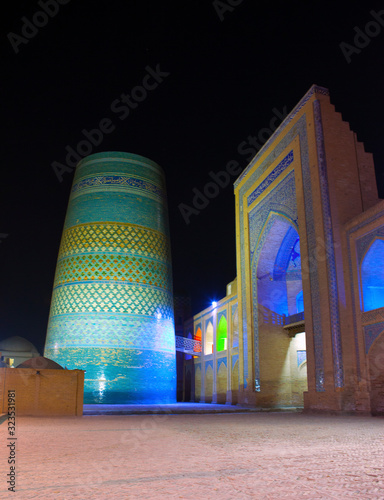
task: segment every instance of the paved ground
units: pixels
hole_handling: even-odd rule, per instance
[[[297,408],[266,409],[252,408],[239,405],[235,405],[204,403],[176,403],[172,404],[152,405],[141,404],[121,405],[87,404],[83,405],[83,415],[111,415],[148,414],[166,414],[170,413],[175,414],[196,414],[229,413],[250,412],[271,411],[275,412],[280,411],[302,411]]]
[[[312,416],[295,413],[261,413],[170,415],[132,415],[90,416],[50,419],[27,417],[18,417],[16,422],[17,430],[16,494],[7,492],[7,422],[0,424],[0,498],[41,499],[193,499],[302,499],[384,499],[384,419],[369,417]]]

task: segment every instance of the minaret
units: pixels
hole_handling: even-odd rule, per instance
[[[176,389],[175,343],[171,263],[167,205],[164,174],[161,168],[149,159],[129,153],[109,152],[90,155],[78,163],[72,188],[58,258],[44,355],[69,369],[85,369],[84,403],[126,404],[139,403],[170,403],[175,401]]]

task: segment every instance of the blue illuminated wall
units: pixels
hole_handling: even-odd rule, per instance
[[[361,268],[362,285],[363,291],[364,311],[367,311],[379,308],[384,307],[384,240],[380,239],[376,239],[372,244],[365,256]]]
[[[159,166],[147,158],[127,153],[110,152],[94,154],[82,160],[77,167],[70,197],[57,265],[44,355],[71,369],[85,369],[84,403],[169,403],[175,401],[176,387],[175,343],[171,265],[167,207],[164,175]]]

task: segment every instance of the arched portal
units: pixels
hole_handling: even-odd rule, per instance
[[[258,334],[259,378],[260,382],[258,399],[261,404],[268,407],[303,406],[303,393],[307,388],[306,370],[301,366],[306,353],[303,314],[304,309],[299,235],[294,222],[287,217],[280,214],[273,214],[266,224],[259,240],[259,244],[252,263],[252,278],[257,302],[254,306],[254,327]],[[292,330],[289,325],[296,325]]]
[[[380,239],[376,239],[372,243],[367,252],[362,263],[361,268],[362,298],[362,310],[367,311],[383,307],[384,307],[384,240]]]
[[[197,328],[197,330],[194,337],[195,340],[201,342],[202,340],[202,333],[201,328]],[[198,352],[198,348],[196,345],[194,348],[194,352]],[[199,356],[194,356],[194,358],[197,358]]]
[[[207,324],[205,335],[204,350],[204,354],[212,354],[213,352],[213,325],[211,321]]]
[[[227,349],[227,321],[224,315],[222,315],[217,328],[216,345],[216,349],[218,352],[223,351]]]

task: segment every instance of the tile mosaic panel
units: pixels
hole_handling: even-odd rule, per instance
[[[60,248],[51,305],[45,353],[57,361],[64,360],[86,370],[85,391],[88,402],[132,402],[160,400],[162,392],[166,401],[175,398],[175,341],[169,232],[163,175],[157,166],[145,158],[140,164],[139,156],[121,153],[98,154],[83,159],[77,168]],[[96,366],[102,366],[104,371],[97,381],[91,381]],[[89,360],[83,353],[88,349],[100,358]],[[102,396],[94,393],[101,384],[105,389]],[[110,359],[104,352],[115,353]],[[81,351],[82,359],[75,358]],[[118,365],[123,358],[128,362]],[[108,219],[111,215],[117,219]]]
[[[299,137],[300,145],[301,167],[303,182],[304,200],[306,216],[306,229],[309,257],[315,254],[317,244],[314,229],[314,216],[310,170],[308,140],[306,124],[307,118],[305,112],[276,146],[269,156],[265,158],[256,171],[246,178],[246,175],[260,156],[260,152],[235,183],[235,187],[244,179],[246,180],[239,190],[240,232],[240,254],[242,298],[246,297],[246,289],[245,278],[247,271],[245,267],[245,254],[244,219],[247,215],[244,199],[245,195],[270,166],[281,153],[286,150],[296,137]],[[310,279],[312,303],[312,314],[315,357],[315,375],[317,391],[324,391],[324,368],[322,334],[320,306],[319,279],[316,258],[310,258]],[[246,302],[243,298],[242,305],[242,310],[244,358],[244,378],[249,377],[249,371],[247,355],[248,347],[248,327],[246,309]],[[278,129],[279,135],[286,128],[291,120],[313,95],[317,91],[317,87],[313,87],[295,109],[293,113],[285,120],[283,128]],[[255,373],[259,373],[259,361],[255,352],[254,367]],[[258,334],[255,330],[254,345],[258,345]],[[259,381],[256,376],[255,387],[260,387]],[[274,134],[271,141],[276,139],[278,135]]]
[[[335,249],[333,234],[331,211],[328,182],[326,156],[325,151],[320,102],[316,99],[313,104],[314,109],[315,125],[317,147],[322,208],[327,261],[329,301],[331,322],[332,349],[333,355],[335,387],[339,388],[344,386],[343,360],[342,353],[339,307],[338,285],[337,283]]]
[[[366,354],[368,354],[370,349],[374,342],[384,330],[384,322],[368,325],[364,327],[365,343],[365,350]]]

